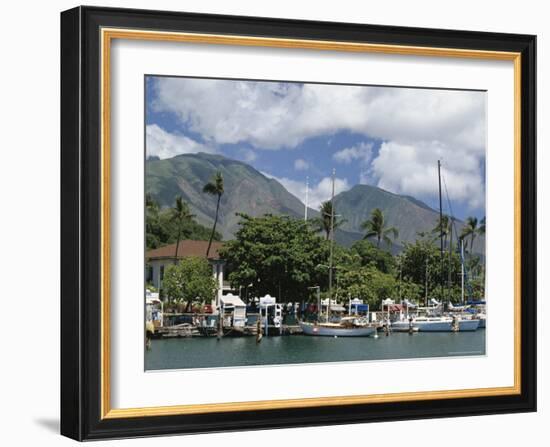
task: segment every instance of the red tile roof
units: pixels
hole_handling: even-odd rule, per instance
[[[202,257],[206,257],[206,252],[208,245],[208,241],[190,240],[181,240],[178,247],[177,257],[180,258],[193,256]],[[146,256],[147,259],[160,259],[164,258],[171,259],[175,258],[176,243],[147,251]],[[218,260],[219,258],[219,250],[223,247],[223,242],[216,241],[212,241],[212,245],[209,254],[209,259]]]

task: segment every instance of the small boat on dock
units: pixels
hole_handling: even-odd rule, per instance
[[[299,323],[304,335],[339,337],[366,337],[374,334],[377,329],[376,325],[371,324],[357,325],[352,322],[348,322],[346,321],[337,323],[321,322],[310,323],[302,321]]]

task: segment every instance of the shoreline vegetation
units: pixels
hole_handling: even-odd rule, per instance
[[[373,309],[380,309],[382,301],[389,299],[404,300],[426,305],[429,299],[435,298],[441,302],[461,303],[461,241],[464,249],[464,269],[467,277],[466,292],[467,300],[484,300],[485,269],[483,254],[473,252],[475,238],[485,234],[485,219],[469,217],[458,235],[453,216],[443,214],[429,231],[418,232],[415,242],[401,241],[402,250],[396,254],[391,253],[392,243],[399,241],[399,231],[386,222],[383,210],[376,207],[361,225],[364,231],[363,239],[352,244],[349,248],[337,243],[333,246],[331,299],[344,302],[351,298],[362,300]],[[234,238],[225,242],[219,256],[226,262],[227,277],[233,290],[246,291],[242,299],[249,305],[251,298],[270,294],[282,303],[293,302],[314,303],[319,297],[312,288],[319,287],[321,300],[327,298],[329,262],[333,232],[351,216],[333,214],[332,200],[321,203],[318,215],[305,220],[285,215],[267,214],[255,217],[242,213],[236,213],[239,218],[239,226]],[[212,229],[199,224],[181,196],[177,196],[172,207],[162,209],[150,193],[146,197],[146,243],[148,249],[179,242],[183,238],[210,241],[223,239],[216,229],[222,194],[231,195],[232,191],[227,189],[221,172],[216,172],[203,187],[204,196],[199,199],[216,201],[216,216]],[[203,259],[183,259],[165,271],[165,286],[160,289],[160,297],[167,305],[185,303],[187,310],[211,303],[216,290],[208,265],[209,247]],[[195,287],[182,287],[185,282],[193,283]]]

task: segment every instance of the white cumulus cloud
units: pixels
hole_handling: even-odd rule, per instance
[[[185,136],[170,133],[155,124],[146,126],[146,156],[157,156],[162,159],[169,158],[179,154],[205,152],[213,152],[212,149]]]
[[[332,177],[325,177],[315,184],[310,182],[308,186],[308,208],[318,209],[321,203],[331,199],[332,191]],[[296,197],[303,203],[305,203],[306,191],[306,182],[298,181],[284,177],[277,177],[263,171],[263,174],[270,178],[277,180],[280,183],[292,194]],[[334,185],[334,194],[336,195],[351,188],[350,184],[346,178],[335,178]]]
[[[154,84],[156,95],[152,106],[155,110],[174,114],[186,128],[201,135],[207,145],[247,143],[260,150],[276,150],[295,147],[309,138],[324,136],[328,138],[342,130],[383,142],[378,153],[369,150],[368,144],[341,149],[333,155],[334,161],[342,163],[360,162],[361,169],[359,181],[371,183],[397,193],[404,193],[419,197],[433,197],[434,191],[432,173],[438,158],[443,159],[451,200],[459,200],[475,208],[484,203],[484,168],[486,141],[486,92],[470,91],[335,85],[171,78],[157,78]],[[294,167],[298,170],[306,166],[298,162]]]
[[[359,161],[368,163],[372,156],[373,143],[368,143],[362,142],[354,146],[345,148],[338,151],[333,154],[333,159],[340,163],[349,164],[355,161]]]
[[[391,142],[381,144],[378,157],[372,162],[372,173],[378,180],[378,186],[389,191],[421,197],[434,196],[437,192],[438,186],[437,159],[442,160],[442,176],[451,201],[459,201],[467,204],[470,208],[475,209],[484,206],[484,187],[480,173],[480,161],[473,153],[453,151],[453,148],[439,142],[420,142],[413,145],[408,145]]]
[[[308,138],[321,135],[329,135],[340,130],[348,130],[379,139],[410,143],[421,140],[434,140],[454,143],[459,147],[474,147],[483,149],[485,144],[485,96],[483,92],[313,84],[304,84],[203,79],[158,78],[155,83],[156,98],[152,105],[158,111],[172,112],[194,131],[200,133],[205,139],[221,143],[236,143],[246,141],[259,148],[270,149],[293,147]]]

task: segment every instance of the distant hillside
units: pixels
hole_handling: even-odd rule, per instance
[[[212,225],[215,213],[216,199],[202,192],[203,186],[210,181],[215,172],[220,171],[224,177],[225,193],[222,197],[219,222],[217,228],[225,240],[233,238],[238,228],[239,217],[234,214],[240,212],[255,216],[260,216],[268,213],[277,215],[284,214],[300,218],[304,215],[304,204],[288,191],[277,181],[267,177],[248,164],[218,155],[200,153],[198,154],[186,154],[163,160],[151,159],[146,161],[146,191],[163,207],[173,206],[176,196],[181,195],[189,205],[198,222],[208,227]],[[364,233],[360,224],[369,218],[373,209],[378,207],[382,210],[389,225],[397,227],[399,231],[399,238],[392,251],[399,251],[404,241],[414,241],[420,232],[430,232],[436,225],[439,214],[423,202],[413,197],[391,193],[377,187],[366,185],[358,185],[334,197],[336,212],[347,221],[335,234],[336,241],[342,245],[349,246],[363,237]],[[475,251],[481,251],[484,241],[479,235],[475,244]],[[319,216],[318,211],[309,209],[308,214],[312,217]],[[456,220],[458,231],[462,228],[464,222]]]
[[[439,212],[431,208],[423,202],[411,196],[395,194],[371,185],[355,185],[354,187],[337,195],[334,200],[336,213],[342,216],[346,221],[341,228],[343,235],[341,235],[343,245],[349,245],[343,241],[363,239],[364,232],[361,228],[362,223],[370,218],[372,212],[376,207],[382,210],[388,225],[396,227],[399,232],[399,237],[396,245],[402,246],[404,241],[413,242],[417,239],[420,232],[431,232],[438,222]],[[474,243],[476,251],[481,250],[483,239],[478,236]],[[457,230],[460,232],[464,224],[461,220],[455,219]],[[400,248],[395,246],[393,252]],[[338,232],[335,237],[338,241]]]
[[[171,207],[177,195],[181,195],[189,205],[198,222],[211,227],[215,215],[216,199],[202,192],[203,187],[218,170],[222,173],[226,192],[222,197],[218,229],[225,239],[231,239],[238,228],[239,217],[235,215],[236,211],[254,216],[260,216],[268,213],[275,214],[286,214],[291,216],[300,217],[304,215],[304,205],[284,188],[278,181],[268,178],[248,164],[218,155],[201,153],[180,155],[170,159],[146,161],[146,189],[162,207]],[[310,210],[310,215],[318,214],[314,210]]]

